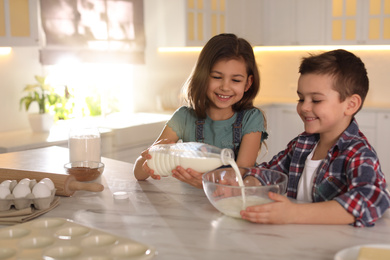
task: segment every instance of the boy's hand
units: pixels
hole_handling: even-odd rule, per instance
[[[247,176],[243,181],[245,186],[261,186],[261,184],[259,180],[255,177],[251,176]]]
[[[284,224],[293,223],[297,213],[296,204],[292,202],[286,197],[277,193],[269,192],[268,197],[274,201],[270,203],[254,206],[248,207],[240,212],[242,218],[251,222],[266,224]]]
[[[202,189],[203,185],[202,184],[202,176],[203,174],[193,170],[189,168],[187,169],[185,169],[180,166],[179,166],[175,168],[177,169],[172,170],[172,177],[173,177],[181,181],[189,184],[197,188],[198,188]]]

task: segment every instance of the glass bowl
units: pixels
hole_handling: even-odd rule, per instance
[[[241,218],[240,211],[249,206],[258,205],[272,202],[268,196],[268,192],[272,192],[280,194],[284,194],[287,186],[287,175],[278,171],[255,167],[251,168],[239,168],[241,176],[249,172],[254,172],[260,181],[254,181],[254,182],[245,180],[245,186],[243,187],[239,185],[237,176],[233,168],[227,167],[229,168],[221,168],[207,172],[202,177],[203,188],[208,199],[215,208],[225,215],[237,218]]]
[[[64,167],[66,171],[69,175],[73,175],[76,179],[78,181],[91,181],[95,180],[99,177],[100,177],[104,170],[104,165],[102,162],[90,161],[74,161],[76,162],[71,162],[64,165]]]

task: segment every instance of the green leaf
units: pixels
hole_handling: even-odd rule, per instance
[[[45,85],[41,85],[41,88],[45,91],[52,91],[53,89],[50,85],[44,84]]]
[[[51,93],[53,94],[51,94],[47,96],[49,104],[52,105],[54,105],[60,101],[60,99],[58,95]]]
[[[28,84],[30,85],[26,85],[26,86],[23,90],[23,91],[32,92],[30,91],[35,91],[36,88],[40,86],[41,85],[35,84]]]
[[[49,84],[46,83],[47,77],[43,76],[35,75],[36,84],[27,84],[23,90],[23,92],[27,92],[25,96],[20,99],[20,110],[24,104],[24,106],[27,112],[32,102],[37,102],[39,107],[39,113],[45,113],[52,109],[57,112],[55,109],[58,107],[63,107],[62,112],[58,110],[58,114],[62,114],[60,118],[65,118],[71,113],[72,107],[69,109],[65,107],[70,97],[72,97],[69,92],[66,86],[65,87],[64,95],[60,95],[54,92],[55,89]]]
[[[46,77],[35,75],[35,77],[36,81],[40,84],[38,85],[44,85],[45,83]]]
[[[30,96],[27,96],[23,98],[20,101],[20,109],[23,105],[23,103],[24,103],[26,111],[28,111],[29,108],[33,100],[32,99]]]

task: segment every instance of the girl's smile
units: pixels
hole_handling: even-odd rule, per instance
[[[216,94],[218,99],[222,102],[226,102],[230,100],[232,97],[233,96],[222,95]]]
[[[218,95],[217,93],[217,95],[218,97],[222,99],[227,99],[231,97],[231,96]]]

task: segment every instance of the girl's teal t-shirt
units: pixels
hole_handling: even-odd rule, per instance
[[[210,144],[220,148],[227,148],[234,149],[233,138],[233,125],[237,116],[236,112],[230,119],[218,121],[213,120],[207,116],[204,126],[204,143]],[[174,112],[171,119],[167,123],[166,125],[173,129],[177,136],[185,142],[196,142],[196,121],[198,120],[193,109],[185,106],[182,106]],[[265,128],[264,116],[260,110],[256,108],[253,108],[246,111],[245,112],[242,123],[242,134],[241,139],[246,134],[253,132],[262,132],[262,140],[266,139],[268,135]]]

